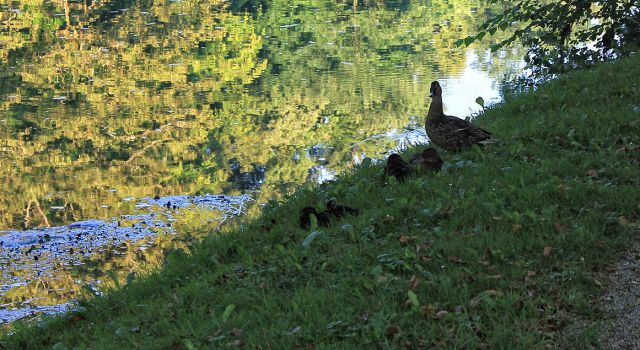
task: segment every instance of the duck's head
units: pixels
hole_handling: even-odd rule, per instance
[[[393,167],[401,165],[404,161],[401,157],[401,156],[395,153],[394,153],[390,155],[389,156],[387,160],[387,166],[389,167]]]
[[[430,92],[430,97],[441,96],[442,92],[442,89],[438,81],[434,81],[431,83]]]

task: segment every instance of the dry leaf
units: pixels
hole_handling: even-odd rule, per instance
[[[418,286],[420,282],[418,278],[417,278],[414,274],[409,282],[409,285],[410,289],[415,290]]]
[[[497,275],[494,275],[486,276],[490,279],[500,280],[504,277],[500,274],[495,274]]]
[[[444,310],[440,310],[442,311],[438,311],[435,316],[436,319],[441,319],[446,316],[449,312]]]
[[[531,277],[535,276],[537,272],[530,270],[527,272],[527,276],[525,278],[525,283],[528,283]]]
[[[232,329],[231,329],[230,333],[233,337],[240,338],[244,335],[243,329],[238,328],[234,328]]]
[[[478,295],[476,296],[470,300],[469,304],[471,308],[476,308],[482,301],[482,296],[480,295]]]
[[[592,169],[591,169],[587,171],[587,176],[593,179],[597,178],[598,176],[598,172],[596,170]]]
[[[569,228],[566,224],[556,223],[554,225],[555,230],[560,233],[566,233],[569,229]]]
[[[524,305],[524,301],[523,299],[519,299],[514,303],[513,307],[517,314],[518,313],[523,309]]]
[[[626,217],[624,216],[620,216],[618,219],[618,224],[621,226],[626,226],[628,225],[628,221]]]
[[[388,215],[387,214],[383,220],[384,223],[389,223],[394,221],[396,219],[392,216]]]
[[[458,264],[462,264],[464,263],[461,258],[460,258],[456,256],[452,256],[448,257],[449,262],[455,263]]]
[[[522,229],[522,225],[518,224],[512,224],[512,228],[513,232],[517,232],[521,230]]]
[[[496,290],[490,289],[489,290],[485,290],[483,293],[489,296],[498,296],[502,295],[502,292]]]
[[[228,344],[228,345],[236,347],[243,347],[245,345],[243,340],[242,339],[238,339]]]
[[[400,326],[397,324],[391,324],[386,327],[384,334],[387,338],[392,338],[401,331]]]
[[[430,247],[431,247],[433,243],[430,241],[426,241],[424,242],[423,242],[416,244],[416,251],[417,253],[423,250],[425,250]]]
[[[553,248],[549,246],[545,246],[543,252],[543,256],[545,257],[549,257],[551,255]]]
[[[431,317],[434,315],[434,309],[432,305],[430,304],[425,304],[427,305],[422,305],[420,308],[421,313],[426,316]]]
[[[399,238],[399,242],[401,243],[405,243],[416,239],[418,237],[414,236],[410,236],[402,235]]]

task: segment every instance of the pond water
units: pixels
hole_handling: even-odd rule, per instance
[[[443,85],[446,112],[463,118],[480,110],[475,100],[479,95],[486,101],[500,100],[500,82],[521,72],[523,51],[516,49],[490,53],[489,44],[500,39],[495,37],[470,48],[456,48],[453,41],[472,33],[494,10],[475,0],[328,1],[238,0],[150,1],[146,0],[17,0],[0,5],[0,241],[0,324],[36,311],[59,310],[89,286],[101,283],[111,272],[119,278],[157,266],[169,249],[189,244],[193,226],[210,233],[229,217],[243,213],[251,203],[283,198],[301,183],[327,181],[367,157],[383,158],[386,152],[409,143],[426,142],[422,129],[430,81],[438,79]],[[202,207],[202,201],[217,201],[217,206]]]

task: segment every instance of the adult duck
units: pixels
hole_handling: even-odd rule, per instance
[[[426,119],[425,124],[425,128],[427,135],[432,143],[446,150],[456,152],[463,150],[475,144],[481,145],[491,138],[491,133],[478,127],[467,121],[453,116],[448,116],[443,113],[442,90],[440,84],[436,81],[432,81],[430,89],[430,96],[432,99]]]

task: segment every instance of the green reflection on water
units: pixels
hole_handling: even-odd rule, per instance
[[[454,47],[453,42],[472,33],[491,11],[478,0],[389,1],[341,2],[321,0],[297,1],[274,0],[256,1],[193,0],[175,1],[127,0],[113,1],[20,0],[0,6],[0,229],[18,229],[60,225],[89,218],[108,219],[132,211],[132,204],[123,198],[181,194],[252,192],[259,203],[284,197],[297,184],[325,179],[354,165],[363,155],[378,157],[399,143],[395,138],[376,138],[369,142],[358,142],[414,123],[421,129],[430,80],[443,80],[450,113],[466,115],[479,94],[487,100],[497,96],[499,80],[518,71],[521,52],[511,50],[488,55],[489,40],[467,49]],[[127,260],[127,271],[135,270],[132,262],[156,261],[162,254],[146,249],[147,258]],[[68,295],[51,297],[57,302],[76,296],[78,291],[67,287]],[[157,245],[160,252],[170,244],[163,241]]]
[[[453,41],[474,31],[487,11],[476,1],[424,1],[370,2],[353,9],[353,4],[324,1],[268,1],[254,14],[233,13],[227,8],[259,8],[256,3],[209,0],[165,2],[145,1],[106,1],[80,2],[18,1],[2,8],[3,27],[0,52],[2,83],[0,99],[2,114],[0,173],[0,228],[21,228],[63,224],[85,218],[106,218],[130,210],[121,198],[187,193],[230,193],[259,188],[259,201],[280,196],[294,185],[308,180],[310,168],[321,165],[338,172],[352,164],[355,153],[376,156],[395,145],[393,140],[361,145],[355,152],[349,146],[370,136],[409,124],[411,116],[424,114],[425,94],[429,80],[464,77],[465,72],[486,71],[497,81],[515,68],[512,52],[490,57],[483,46],[470,50],[453,48]],[[322,162],[309,149],[316,144],[331,148]],[[454,105],[474,106],[473,98],[467,97]],[[484,94],[496,95],[496,84],[491,89]],[[468,55],[477,56],[471,67]]]

